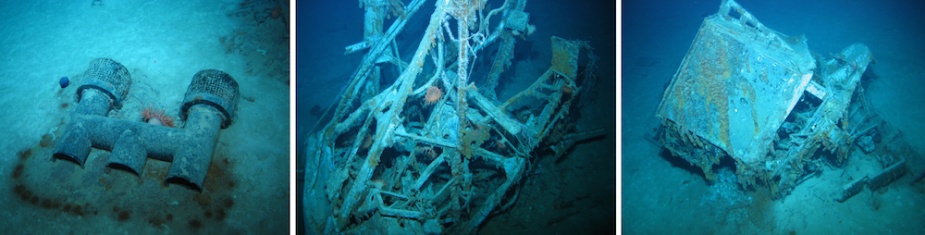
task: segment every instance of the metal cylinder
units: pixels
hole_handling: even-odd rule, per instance
[[[109,58],[99,58],[92,61],[89,68],[84,72],[85,78],[81,84],[77,89],[78,101],[82,98],[84,90],[89,89],[93,89],[98,90],[105,94],[111,99],[114,106],[121,107],[121,104],[128,92],[132,82],[131,77],[127,69],[119,63]]]
[[[105,117],[114,104],[120,104],[127,95],[131,80],[125,67],[110,59],[95,59],[85,74],[84,82],[78,89],[78,106],[68,123],[64,134],[56,144],[54,158],[72,161],[83,167],[92,148],[106,149],[111,151],[107,166],[128,171],[137,175],[142,175],[147,157],[172,162],[166,181],[185,184],[197,190],[201,190],[210,165],[220,129],[231,125],[239,94],[237,82],[228,74],[218,70],[202,70],[195,75],[186,93],[181,111],[181,117],[185,122],[184,128],[171,128],[149,124],[142,122]]]
[[[88,136],[88,131],[83,126],[75,125],[71,125],[66,131],[62,138],[57,142],[53,156],[56,159],[63,159],[75,162],[80,166],[83,166],[91,150],[92,144],[91,140]]]
[[[61,140],[57,142],[53,156],[57,158],[69,160],[74,162],[81,166],[83,166],[88,156],[92,146],[91,135],[95,126],[87,125],[80,121],[84,115],[88,116],[99,117],[104,117],[111,107],[109,99],[103,90],[97,89],[90,89],[85,92],[75,111],[78,115],[74,116],[71,121],[67,126]]]
[[[181,118],[186,121],[190,108],[195,105],[200,104],[210,105],[222,113],[222,128],[226,128],[232,123],[237,102],[239,95],[238,84],[230,75],[222,71],[213,69],[199,71],[195,74],[185,95],[180,114]]]

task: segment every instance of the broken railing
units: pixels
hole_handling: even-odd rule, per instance
[[[583,60],[579,54],[590,49],[587,43],[552,37],[552,65],[531,86],[503,102],[498,101],[494,89],[512,60],[516,38],[532,34],[535,26],[528,24],[529,14],[523,11],[526,0],[505,1],[497,8],[489,9],[484,1],[438,0],[417,47],[409,62],[404,62],[398,52],[396,36],[424,4],[424,0],[415,0],[405,5],[401,1],[366,0],[360,2],[365,11],[364,41],[347,47],[347,54],[367,50],[366,54],[333,108],[329,109],[306,142],[306,184],[303,198],[306,228],[317,233],[472,233],[490,214],[511,206],[518,196],[516,185],[528,169],[532,151],[553,132],[562,132],[563,128],[555,128],[566,117],[583,88],[593,83],[594,56],[589,52]],[[563,154],[570,145],[581,139],[602,135],[601,130],[579,133],[557,133],[562,145],[552,146],[556,154]],[[474,60],[488,58],[488,47],[496,48],[488,74],[473,74]],[[395,66],[400,73],[391,85],[380,87],[379,81],[387,81],[381,66]],[[396,17],[386,31],[382,31],[387,14]],[[580,72],[579,60],[587,63]]]

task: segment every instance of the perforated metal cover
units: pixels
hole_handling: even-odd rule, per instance
[[[222,71],[214,69],[207,69],[199,72],[194,76],[186,93],[180,115],[183,120],[186,120],[190,107],[199,104],[207,104],[212,106],[224,114],[223,119],[222,128],[225,128],[231,124],[233,119],[239,94],[238,85],[236,81],[228,74]]]

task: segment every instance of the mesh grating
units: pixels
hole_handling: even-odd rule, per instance
[[[181,118],[186,119],[190,107],[197,104],[207,104],[212,106],[221,111],[224,116],[222,128],[224,128],[231,124],[239,95],[238,84],[230,75],[222,71],[213,69],[207,69],[199,72],[195,75],[185,95],[183,107],[181,109]]]

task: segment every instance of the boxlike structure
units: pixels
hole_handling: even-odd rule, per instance
[[[861,158],[868,155],[883,159],[880,169],[857,175],[854,182],[847,182],[842,193],[833,197],[842,202],[859,191],[859,186],[881,187],[901,176],[905,169],[905,158],[914,155],[896,130],[881,120],[869,105],[858,84],[873,58],[868,48],[862,44],[851,45],[830,59],[816,58],[809,52],[805,37],[784,35],[765,26],[746,10],[732,0],[725,0],[716,14],[706,17],[681,65],[664,94],[656,114],[663,122],[657,134],[660,143],[674,154],[701,168],[707,179],[714,180],[713,167],[728,157],[734,161],[739,183],[745,187],[764,185],[777,198],[787,195],[793,187],[820,172],[824,163],[840,168],[852,157]],[[855,146],[864,149],[863,153],[852,152]],[[886,142],[882,138],[900,140]]]

